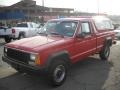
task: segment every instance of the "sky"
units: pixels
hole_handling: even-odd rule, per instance
[[[48,7],[52,7],[67,8],[73,8],[77,11],[90,12],[96,13],[100,12],[98,13],[103,13],[115,15],[120,15],[120,0],[44,0],[44,5]],[[21,0],[0,0],[0,5],[11,5]],[[36,1],[38,5],[42,5],[42,0],[34,0]]]

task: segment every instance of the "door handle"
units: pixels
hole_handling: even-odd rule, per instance
[[[91,38],[93,36],[90,35],[88,35],[83,38]]]

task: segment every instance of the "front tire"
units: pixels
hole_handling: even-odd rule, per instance
[[[99,55],[102,60],[108,60],[110,52],[110,47],[111,46],[107,45],[106,46],[105,45],[101,51],[100,51]]]
[[[24,34],[20,34],[18,39],[22,39],[26,37],[25,36]]]
[[[57,62],[58,61],[54,62],[50,67],[49,72],[49,79],[52,85],[57,86],[59,86],[63,84],[66,79],[67,73],[67,66],[65,62],[63,61],[59,61]]]

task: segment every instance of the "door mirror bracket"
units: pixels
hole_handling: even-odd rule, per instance
[[[79,38],[84,38],[85,37],[85,33],[79,33],[81,34],[77,34],[76,37]]]

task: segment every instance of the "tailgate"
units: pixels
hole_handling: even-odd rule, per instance
[[[11,35],[12,33],[11,29],[7,28],[0,28],[0,35]]]

